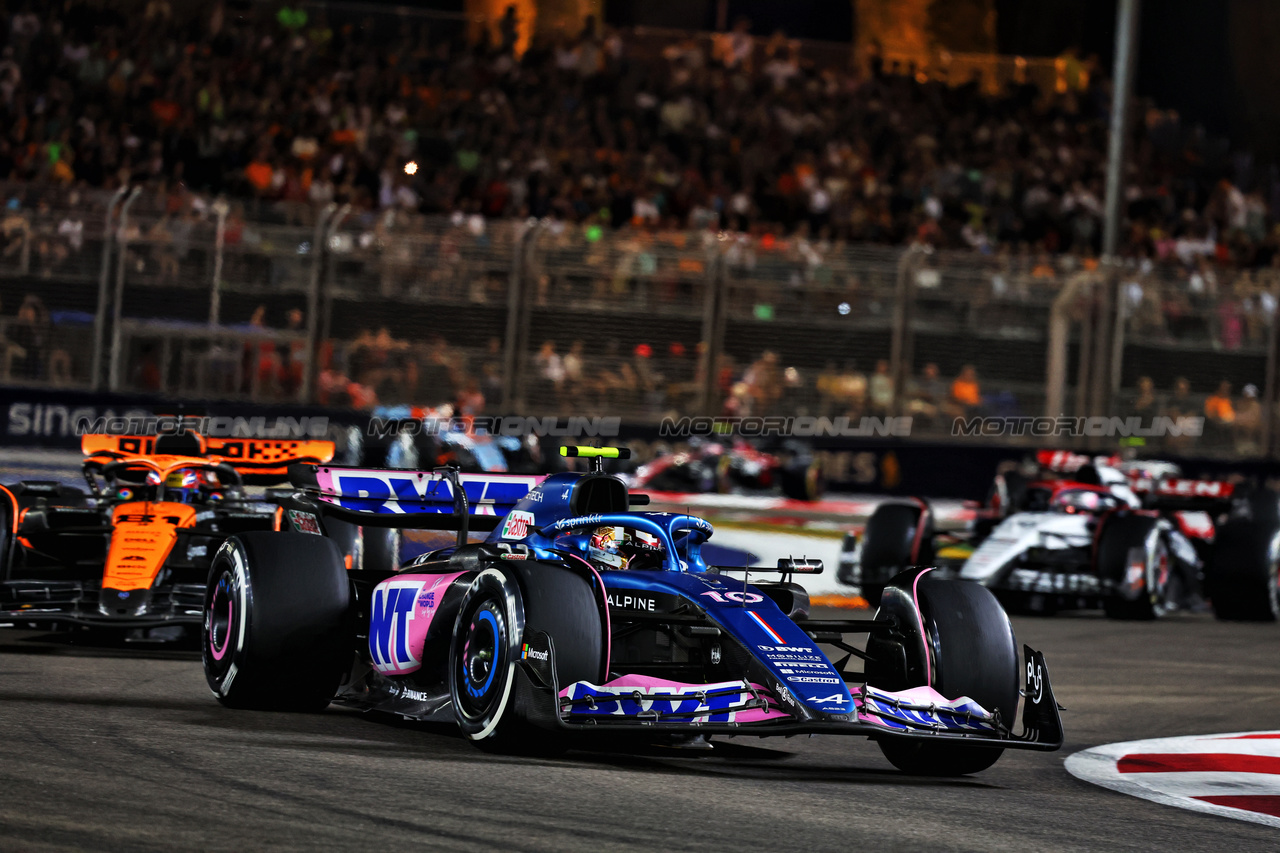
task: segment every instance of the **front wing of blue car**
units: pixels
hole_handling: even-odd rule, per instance
[[[550,651],[544,661],[525,660],[522,665],[534,690],[555,695],[555,727],[582,734],[631,730],[695,732],[705,734],[772,736],[812,733],[859,735],[875,738],[933,739],[962,742],[968,745],[1053,751],[1063,743],[1062,724],[1043,655],[1024,645],[1025,673],[1021,732],[967,697],[944,697],[927,686],[893,692],[866,685],[848,685],[854,706],[845,714],[820,713],[795,700],[781,684],[771,687],[745,679],[708,684],[684,684],[640,676],[622,676],[599,685],[581,681],[562,688],[555,682],[554,648],[550,637],[542,634],[535,643]]]

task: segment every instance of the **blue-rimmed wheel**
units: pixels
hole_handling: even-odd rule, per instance
[[[556,698],[546,690],[550,679],[561,688],[580,681],[602,682],[608,671],[608,636],[603,591],[593,573],[545,563],[523,562],[512,565],[490,566],[476,575],[461,603],[450,646],[449,681],[456,719],[465,734],[487,750],[520,753],[555,753],[569,746],[553,722],[558,712]],[[554,675],[543,666],[533,681],[523,669],[546,659],[544,637],[554,644]]]
[[[496,736],[516,722],[511,700],[519,642],[524,630],[524,608],[518,586],[509,575],[494,568],[487,568],[478,574],[463,599],[455,625],[450,651],[450,688],[457,719],[464,733],[471,739],[482,740]]]
[[[504,640],[507,634],[506,618],[499,603],[488,599],[479,607],[468,621],[468,625],[464,630],[463,645],[459,657],[461,671],[459,680],[461,684],[460,702],[470,717],[483,714],[499,700],[504,680],[500,675],[507,658]]]

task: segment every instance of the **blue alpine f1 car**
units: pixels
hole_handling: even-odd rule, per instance
[[[209,685],[222,704],[241,708],[313,710],[335,703],[422,720],[452,720],[484,747],[516,751],[550,751],[606,733],[675,740],[724,735],[852,734],[874,738],[892,763],[910,773],[960,775],[989,768],[1006,748],[1057,750],[1064,736],[1043,656],[1027,647],[1021,662],[1009,620],[989,591],[979,585],[943,579],[928,569],[906,570],[889,583],[874,619],[809,620],[809,597],[794,578],[823,570],[818,561],[784,560],[773,568],[722,568],[705,564],[701,547],[713,534],[711,523],[695,516],[642,511],[648,497],[629,493],[623,481],[602,471],[598,459],[625,455],[625,449],[569,447],[565,454],[595,457],[595,471],[541,477],[299,465],[289,471],[297,492],[284,503],[281,531],[243,533],[227,540],[213,559],[205,601],[204,665]],[[457,544],[397,566],[377,534],[387,528],[457,530]],[[359,525],[372,544],[353,562],[327,534],[335,522]],[[471,532],[488,532],[483,542],[469,542]],[[1021,732],[1014,731],[1022,693]]]

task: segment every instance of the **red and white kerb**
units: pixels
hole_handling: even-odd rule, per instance
[[[1077,753],[1066,759],[1066,770],[1082,780],[1154,802],[1280,828],[1280,731],[1262,731],[1154,739],[1104,745]]]

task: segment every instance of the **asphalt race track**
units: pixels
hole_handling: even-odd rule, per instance
[[[1062,762],[1071,752],[1101,743],[1182,734],[1280,728],[1280,626],[1220,624],[1205,616],[1179,616],[1157,624],[1118,624],[1090,614],[1014,620],[1019,639],[1045,651],[1064,714],[1068,743],[1060,753],[1007,753],[993,769],[959,781],[912,777],[894,771],[871,742],[854,738],[720,739],[709,754],[654,748],[570,753],[556,760],[499,757],[481,752],[448,727],[409,725],[335,709],[313,716],[223,710],[209,694],[195,653],[77,646],[25,631],[0,630],[0,850],[346,849],[549,850],[965,850],[992,851],[1155,850],[1276,850],[1275,829],[1174,809],[1091,786],[1066,774]]]

